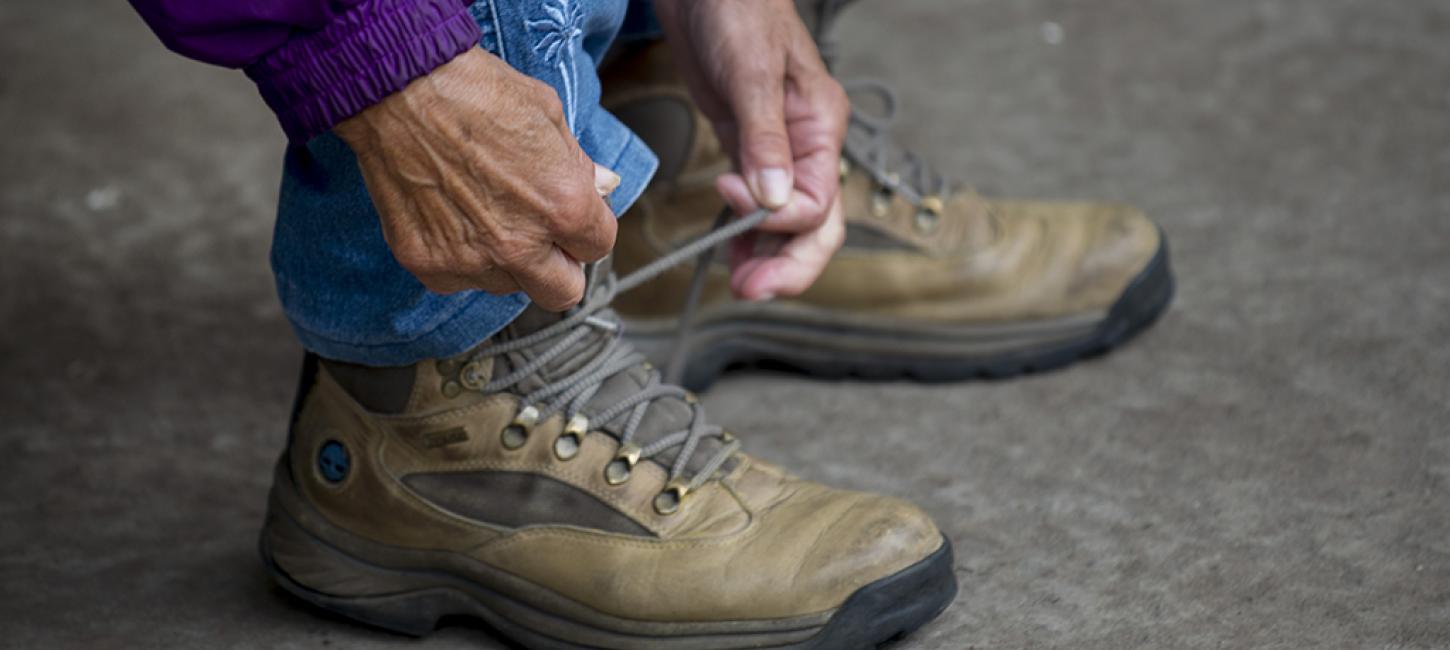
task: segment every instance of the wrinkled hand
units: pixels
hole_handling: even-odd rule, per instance
[[[382,223],[384,235],[397,261],[431,290],[442,293],[478,288],[498,295],[522,290],[543,308],[561,312],[581,300],[585,283],[581,263],[598,260],[610,252],[616,236],[616,219],[602,197],[619,183],[618,175],[593,164],[569,131],[557,93],[545,84],[521,74],[487,52],[474,48],[333,129],[353,149]]]
[[[797,14],[793,0],[659,0],[654,4],[692,95],[712,124],[726,151],[732,152],[737,172],[717,178],[717,189],[736,213],[744,214],[764,206],[775,211],[757,230],[736,241],[732,250],[732,288],[736,294],[751,301],[801,293],[816,279],[844,240],[844,221],[839,199],[839,159],[851,107],[841,86],[829,75],[809,34]]]

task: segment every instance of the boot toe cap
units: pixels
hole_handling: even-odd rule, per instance
[[[894,574],[926,558],[941,547],[944,538],[929,516],[917,507],[899,499],[861,494],[829,523],[814,531],[815,541],[800,559],[800,564],[792,584],[797,589],[817,595],[826,595],[837,606],[861,587]]]

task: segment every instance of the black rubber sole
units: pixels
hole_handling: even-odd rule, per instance
[[[1172,301],[1175,285],[1169,262],[1169,245],[1164,236],[1160,248],[1144,269],[1132,281],[1101,323],[1084,335],[1041,346],[995,355],[966,357],[932,356],[812,350],[749,339],[731,339],[716,342],[691,357],[682,384],[694,390],[704,390],[725,372],[739,368],[760,368],[802,373],[814,377],[829,379],[857,378],[875,380],[910,379],[925,382],[944,382],[977,379],[999,379],[1059,368],[1084,359],[1100,355],[1122,344],[1143,331],[1161,315]]]
[[[782,650],[870,650],[904,637],[938,616],[954,599],[958,589],[953,566],[953,552],[945,536],[941,547],[929,556],[896,573],[873,582],[855,591],[816,634],[796,644],[762,646],[748,635],[724,647],[755,648],[767,647]],[[320,593],[296,581],[273,560],[264,535],[259,549],[264,562],[280,586],[298,598],[319,609],[375,628],[415,637],[427,636],[445,619],[469,618],[478,620],[500,636],[531,649],[558,650],[580,650],[595,647],[575,644],[551,636],[548,629],[539,630],[526,627],[493,610],[487,602],[469,594],[481,590],[496,598],[506,598],[477,585],[436,586],[378,596],[347,597]],[[380,573],[406,574],[347,557],[339,560],[356,566],[358,571],[375,576]],[[625,639],[622,645],[616,640],[614,647],[634,647]],[[608,633],[611,638],[620,639],[619,633]],[[560,620],[557,625],[578,625]],[[650,641],[667,640],[651,636]],[[339,552],[328,545],[329,552]]]
[[[939,616],[955,598],[958,588],[954,573],[952,548],[949,541],[943,538],[943,544],[936,552],[908,568],[859,589],[845,603],[808,648],[824,650],[838,648],[875,648],[902,638]]]

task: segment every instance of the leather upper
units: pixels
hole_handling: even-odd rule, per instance
[[[463,555],[611,615],[665,621],[713,621],[801,616],[831,611],[858,588],[921,560],[942,545],[941,535],[923,512],[901,500],[823,487],[741,453],[729,474],[689,494],[676,514],[662,516],[651,503],[666,484],[666,471],[650,461],[640,462],[624,485],[608,485],[602,470],[619,448],[613,436],[597,430],[587,434],[577,457],[560,461],[551,445],[564,426],[558,416],[542,421],[519,449],[505,449],[499,435],[517,411],[518,397],[507,393],[487,395],[467,390],[450,399],[436,389],[445,380],[430,361],[420,364],[409,410],[393,416],[368,413],[322,367],[298,411],[290,454],[291,470],[302,496],[332,524],[372,542],[398,548],[446,551]],[[570,523],[570,513],[558,512],[558,522],[513,528],[451,512],[405,485],[406,476],[476,472],[518,473],[568,484],[638,524],[645,534],[608,532]],[[331,484],[319,471],[313,459],[328,441],[337,441],[351,451],[352,465],[343,481]]]
[[[763,309],[812,309],[879,322],[908,321],[929,325],[1008,322],[1102,316],[1162,246],[1155,224],[1133,207],[1111,203],[986,200],[966,188],[941,198],[941,207],[933,213],[885,190],[867,172],[849,164],[842,173],[842,199],[849,229],[859,232],[833,259],[818,281],[803,295],[764,306],[734,302],[728,292],[728,271],[721,262],[712,269],[701,301],[700,321]],[[696,124],[689,142],[650,142],[663,158],[682,158],[674,177],[660,177],[621,221],[613,264],[625,273],[707,230],[723,204],[713,186],[714,178],[729,169],[729,162],[704,117],[692,110]],[[687,98],[687,93],[670,66],[668,47],[658,44],[628,53],[606,69],[605,107],[631,115],[629,108],[658,97]],[[692,269],[679,268],[616,300],[616,310],[630,319],[671,321],[680,308]],[[877,245],[853,245],[852,240],[871,240]]]

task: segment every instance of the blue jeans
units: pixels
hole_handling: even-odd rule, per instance
[[[430,292],[395,261],[384,239],[377,215],[350,148],[328,133],[287,152],[271,259],[282,307],[304,347],[324,357],[366,365],[404,365],[465,352],[512,321],[530,302],[522,293],[497,297],[477,290],[445,295]],[[611,196],[612,209],[619,215],[641,194],[658,165],[656,156],[628,128],[599,106],[600,84],[595,68],[625,23],[629,0],[475,0],[470,9],[483,34],[480,45],[522,72],[550,84],[558,92],[571,128],[585,152],[596,162],[617,172],[623,180]],[[631,25],[649,25],[637,10],[630,18]]]

